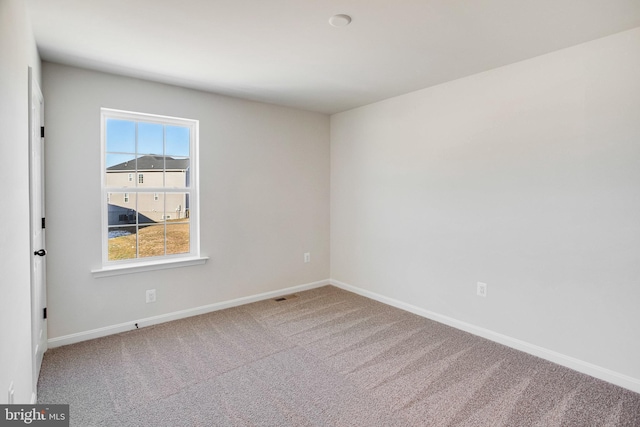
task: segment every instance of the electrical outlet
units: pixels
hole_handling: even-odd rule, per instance
[[[146,290],[146,303],[155,303],[156,301],[156,289]]]
[[[7,399],[8,404],[14,404],[14,385],[13,381],[11,381],[8,391],[8,401]]]
[[[309,263],[310,261],[310,253],[304,253],[304,263]]]
[[[477,295],[482,297],[486,297],[487,295],[487,283],[477,282]]]

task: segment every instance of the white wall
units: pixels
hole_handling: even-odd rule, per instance
[[[335,115],[331,119],[331,277],[342,283],[566,355],[640,381],[640,136],[640,28],[585,44]],[[488,283],[488,298],[476,297],[477,281]]]
[[[329,116],[219,96],[212,94],[44,62],[43,69],[47,144],[46,154],[49,338],[53,339],[146,318],[323,280],[329,279]],[[104,107],[200,120],[201,251],[211,259],[204,265],[94,279],[90,271],[101,266],[100,145],[100,107]],[[157,288],[157,303],[145,304],[145,289]],[[312,263],[303,263],[303,252],[311,252]]]
[[[9,384],[14,381],[14,403],[29,403],[32,397],[30,287],[29,162],[28,117],[28,67],[32,66],[36,80],[40,79],[40,64],[23,0],[1,0],[0,5],[0,103],[0,158],[3,164],[0,170],[0,181],[3,185],[2,198],[5,202],[0,211],[0,404],[7,404]]]

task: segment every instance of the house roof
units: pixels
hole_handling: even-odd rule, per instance
[[[133,160],[121,163],[107,168],[108,171],[136,171],[162,170],[185,170],[189,168],[190,160],[182,158],[177,159],[169,156],[149,155],[138,157],[137,162],[137,169],[136,164]]]

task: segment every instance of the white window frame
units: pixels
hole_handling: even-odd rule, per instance
[[[100,167],[102,200],[102,266],[91,271],[95,277],[101,277],[145,271],[178,267],[201,264],[205,263],[208,258],[200,255],[199,182],[199,121],[197,120],[111,109],[101,107],[101,169]],[[189,187],[160,187],[138,188],[124,187],[106,187],[106,119],[113,119],[190,127],[190,176]],[[124,188],[129,193],[189,193],[190,215],[189,221],[190,229],[190,249],[188,253],[157,256],[124,260],[108,260],[108,193],[124,192]]]

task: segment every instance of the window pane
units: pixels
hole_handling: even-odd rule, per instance
[[[189,223],[185,222],[177,223],[167,222],[166,241],[167,255],[174,254],[188,253],[190,249],[190,236]]]
[[[138,174],[136,178],[137,186],[140,187],[164,187],[163,177],[164,178],[163,174],[165,162],[164,156],[150,155],[144,155],[137,158],[137,166]],[[139,177],[142,175],[143,178]]]
[[[105,185],[108,187],[134,187],[136,184],[134,177],[136,168],[136,162],[135,155],[106,153],[106,174]]]
[[[182,156],[186,157],[190,156],[189,145],[190,147],[190,128],[181,126],[170,126],[165,126],[166,138],[165,154],[169,156]]]
[[[188,207],[187,203],[188,199],[187,197],[187,193],[166,193],[165,198],[165,219],[170,219],[174,220],[179,219],[183,219],[187,217],[187,213]]]
[[[136,193],[120,193],[112,192],[108,194],[108,225],[111,226],[115,225],[136,224]]]
[[[135,122],[131,121],[112,119],[106,119],[106,152],[135,153]]]
[[[190,159],[187,157],[167,157],[166,160],[165,186],[171,188],[186,188],[190,186]]]
[[[164,193],[138,193],[138,220],[139,224],[146,224],[155,223],[163,221],[164,213]]]
[[[164,224],[157,225],[144,225],[139,227],[138,237],[139,251],[139,256],[141,257],[161,256],[165,254],[164,250],[165,234],[165,229]]]
[[[138,122],[138,154],[148,154],[163,155],[163,125],[161,124]]]
[[[120,260],[136,258],[136,226],[129,226],[127,227],[109,227],[108,232],[108,260]]]

